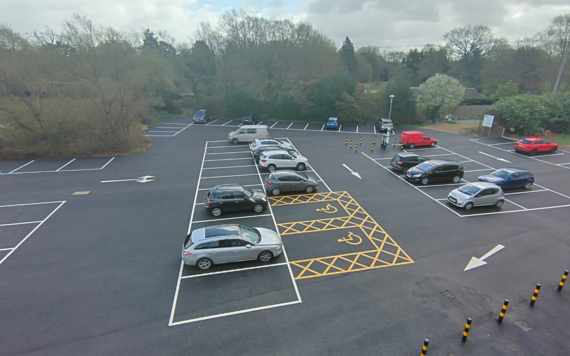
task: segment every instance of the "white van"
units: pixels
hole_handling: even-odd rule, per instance
[[[269,136],[268,127],[265,125],[247,125],[239,128],[238,130],[230,132],[228,135],[228,139],[232,144],[236,144],[239,142],[251,142],[257,139],[268,138]]]

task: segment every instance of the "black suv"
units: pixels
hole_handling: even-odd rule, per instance
[[[430,160],[429,159],[413,153],[403,152],[395,155],[391,160],[390,164],[393,170],[400,171],[406,173],[408,169],[426,161]]]
[[[227,212],[247,210],[252,210],[257,213],[261,213],[268,206],[267,196],[262,190],[252,190],[244,187],[238,184],[224,184],[215,186],[208,191],[204,204],[205,209],[215,216],[220,216],[222,213]]]
[[[196,123],[206,123],[211,120],[211,116],[208,110],[203,110],[203,109],[197,111],[193,118],[193,122]]]
[[[430,160],[413,167],[408,170],[405,177],[407,180],[425,185],[431,182],[446,181],[451,181],[455,183],[458,183],[464,175],[464,169],[461,163],[456,161],[434,160]]]
[[[259,123],[260,121],[259,117],[256,115],[246,115],[248,116],[244,116],[242,120],[242,125],[255,125]]]

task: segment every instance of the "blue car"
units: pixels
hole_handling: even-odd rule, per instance
[[[338,118],[334,117],[330,117],[327,121],[326,126],[327,129],[338,129],[339,127],[339,123]]]
[[[526,169],[520,168],[516,168],[512,167],[510,168],[503,168],[495,171],[490,174],[486,175],[479,176],[477,180],[481,182],[486,182],[493,183],[499,186],[503,189],[510,189],[521,188],[530,189],[534,182],[534,176],[532,172]]]

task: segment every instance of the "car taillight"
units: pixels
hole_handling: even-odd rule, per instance
[[[268,181],[267,183],[269,186],[273,184],[271,181]]]
[[[267,162],[267,160],[261,160],[261,162]]]
[[[403,165],[403,162],[398,162],[398,165]]]
[[[461,169],[461,172],[464,173],[464,169]]]
[[[208,199],[206,202],[206,206],[209,207],[210,203]]]
[[[188,256],[191,255],[191,252],[184,250],[183,249],[183,254],[184,256]]]
[[[252,147],[256,147],[258,145],[253,144],[255,145],[252,145]]]

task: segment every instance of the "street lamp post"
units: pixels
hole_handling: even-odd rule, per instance
[[[388,96],[390,97],[390,103],[389,118],[391,120],[392,103],[393,99],[396,96],[392,94],[393,95]]]

